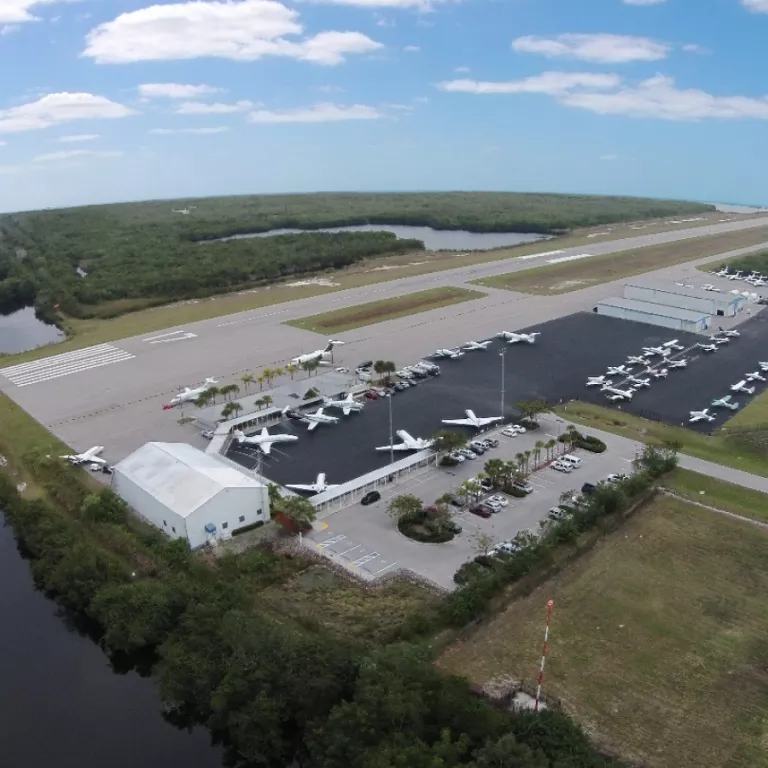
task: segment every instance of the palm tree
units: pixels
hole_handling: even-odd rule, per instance
[[[525,456],[521,451],[515,455],[515,459],[517,463],[516,470],[522,473],[525,460]]]
[[[265,399],[266,398],[262,397],[255,400],[254,404],[260,411],[264,406],[264,401]]]
[[[274,377],[274,371],[270,368],[263,368],[262,374],[266,381],[268,386],[271,387],[271,384]]]
[[[275,378],[279,378],[285,374],[285,369],[281,367],[277,367],[279,368],[274,369],[273,374]]]
[[[240,403],[236,402],[231,402],[230,404],[232,407],[232,414],[235,418],[243,411],[243,407]]]
[[[256,377],[256,381],[257,381],[259,385],[260,391],[262,391],[264,382],[265,381],[265,377],[263,373],[261,373]]]
[[[385,372],[386,362],[382,360],[378,360],[374,362],[373,369],[375,373],[379,376],[380,380]]]
[[[234,404],[228,401],[223,407],[221,411],[221,418],[226,420],[230,417],[233,412],[233,408]]]
[[[209,396],[214,405],[216,404],[216,397],[222,392],[217,386],[212,386],[205,391]]]
[[[250,385],[254,382],[255,378],[253,374],[247,373],[241,377],[241,381],[245,388],[246,396],[248,393],[248,389]]]
[[[292,364],[288,364],[285,369],[290,375],[292,380],[294,379],[294,376],[298,369],[297,365]]]
[[[396,370],[396,364],[392,361],[382,361],[383,364],[382,369],[386,383],[389,383],[391,376]]]
[[[545,442],[540,440],[535,443],[534,452],[534,460],[537,466],[540,463],[542,451],[545,446]]]
[[[262,399],[263,404],[265,407],[269,407],[273,402],[273,398],[269,395],[265,395]]]
[[[526,474],[530,474],[530,458],[533,452],[532,450],[524,450],[525,464],[525,470]]]
[[[546,442],[545,445],[547,452],[547,460],[551,459],[554,455],[554,452],[557,445],[557,440],[554,438],[552,438]]]
[[[496,486],[500,485],[506,473],[506,464],[503,460],[496,458],[487,461],[484,466],[484,471],[493,483]]]

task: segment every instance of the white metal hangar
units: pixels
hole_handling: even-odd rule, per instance
[[[647,302],[699,312],[714,316],[732,317],[742,310],[745,302],[744,296],[713,292],[690,286],[681,286],[661,280],[644,279],[625,283],[623,293],[625,299]]]
[[[711,316],[706,313],[644,301],[624,298],[611,298],[599,302],[595,308],[597,314],[664,327],[671,329],[696,333],[705,330],[709,327]]]
[[[114,466],[113,489],[140,515],[174,538],[186,538],[193,549],[215,540],[229,537],[234,530],[269,520],[269,500],[267,487],[250,476],[188,444],[149,442]]]

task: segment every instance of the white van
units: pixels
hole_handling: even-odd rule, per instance
[[[561,457],[560,457],[559,461],[570,464],[574,469],[580,467],[582,463],[581,459],[574,455],[570,454],[567,454]]]

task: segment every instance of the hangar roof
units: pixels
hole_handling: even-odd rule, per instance
[[[609,306],[643,313],[656,316],[671,317],[687,321],[698,322],[705,317],[710,317],[709,313],[664,305],[656,303],[616,297],[598,301],[598,306]]]
[[[657,279],[649,278],[625,283],[625,287],[630,287],[654,290],[684,296],[715,301],[724,301],[730,303],[739,298],[727,293],[707,291],[697,287],[688,287],[681,285],[677,285],[673,282]]]
[[[116,465],[115,471],[147,492],[169,509],[185,518],[220,492],[230,488],[263,488],[258,481],[190,445],[183,443],[170,443],[150,442],[142,446]]]

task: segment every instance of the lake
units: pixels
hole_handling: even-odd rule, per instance
[[[65,336],[56,326],[45,324],[37,318],[32,307],[27,307],[8,315],[0,315],[0,353],[10,354],[22,352],[63,340]]]
[[[182,764],[186,768],[222,768],[222,750],[211,745],[209,733],[200,727],[190,732],[177,729],[162,718],[160,701],[153,681],[134,672],[116,675],[97,643],[74,628],[54,602],[35,589],[27,562],[20,555],[10,527],[5,527],[0,513],[0,669],[0,739],[3,768],[144,768],[165,768]]]
[[[470,250],[487,250],[550,239],[548,235],[516,233],[476,233],[460,230],[436,230],[429,227],[390,225],[361,225],[313,230],[293,229],[276,229],[265,232],[237,235],[200,242],[225,242],[231,240],[311,232],[337,233],[342,232],[364,232],[385,231],[394,233],[399,239],[416,239],[424,242],[425,248],[430,251],[447,250],[457,251]]]

